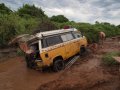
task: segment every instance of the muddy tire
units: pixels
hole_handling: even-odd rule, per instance
[[[85,47],[81,47],[80,50],[79,55],[81,56],[85,56],[85,54],[87,51]]]
[[[27,68],[31,68],[32,69],[33,68],[33,64],[30,60],[30,57],[28,56],[26,56],[25,60],[26,58],[26,64]]]
[[[27,62],[27,67],[32,69],[33,67],[33,66],[31,62]]]
[[[54,61],[53,64],[53,71],[56,72],[63,70],[65,67],[64,61],[62,59],[58,59]]]

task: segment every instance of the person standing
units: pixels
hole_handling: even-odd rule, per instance
[[[101,31],[99,33],[99,43],[103,46],[104,41],[106,37],[105,33]]]

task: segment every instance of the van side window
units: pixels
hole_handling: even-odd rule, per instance
[[[66,34],[62,34],[64,35],[61,35],[61,37],[63,41],[63,42],[67,41]]]
[[[81,33],[75,32],[73,32],[73,34],[75,38],[79,38],[82,37]]]
[[[52,37],[47,37],[46,40],[48,46],[56,45],[57,44],[62,43],[62,40],[60,36],[50,36]]]
[[[69,41],[73,39],[74,39],[74,38],[71,32],[69,33],[68,33],[61,35],[62,40],[65,41]]]
[[[47,46],[45,39],[41,39],[42,48],[46,48]]]

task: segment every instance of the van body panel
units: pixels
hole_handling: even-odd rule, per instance
[[[41,57],[43,61],[44,65],[50,66],[53,62],[54,58],[56,58],[58,56],[63,56],[61,57],[65,60],[67,57],[66,58],[66,53],[64,44],[60,44],[56,45],[43,49],[43,53],[41,53]],[[46,57],[46,55],[47,55],[47,56]]]
[[[81,41],[81,40],[82,39],[78,38],[74,40],[74,47],[75,53],[78,53],[80,49]]]
[[[65,47],[66,57],[67,58],[68,58],[76,54],[76,47],[74,41],[75,40],[70,40],[72,41],[65,42],[64,47]]]

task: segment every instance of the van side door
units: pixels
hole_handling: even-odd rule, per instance
[[[74,50],[75,46],[72,40],[74,39],[74,37],[71,32],[67,32],[69,33],[65,33],[61,35],[61,37],[63,41],[65,49],[66,54],[66,58],[68,58],[74,55],[75,53],[75,48]]]
[[[53,36],[48,36],[44,38],[45,42],[44,43],[46,42],[46,46],[44,46],[43,51],[44,51],[41,55],[44,63],[46,64],[44,65],[48,65],[48,66],[52,63],[54,58],[58,56],[62,56],[63,59],[65,59],[65,50],[62,39],[61,39],[60,35],[51,35]]]

